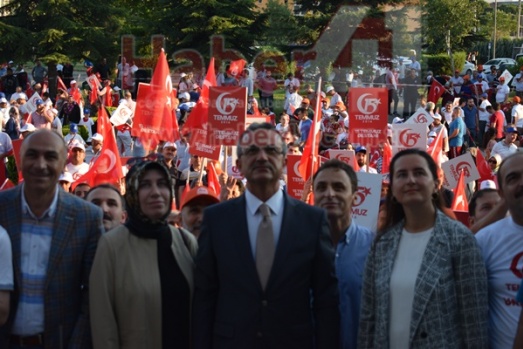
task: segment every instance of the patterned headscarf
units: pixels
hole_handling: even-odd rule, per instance
[[[140,182],[149,170],[158,170],[163,174],[169,185],[170,189],[170,199],[169,203],[172,202],[173,196],[173,182],[167,168],[159,162],[151,161],[144,161],[135,164],[127,174],[125,179],[126,183],[126,191],[125,196],[126,208],[129,219],[133,225],[141,225],[146,224],[148,229],[157,225],[162,225],[166,224],[166,220],[170,212],[170,206],[161,219],[153,220],[146,216],[141,209],[138,195],[139,185]]]

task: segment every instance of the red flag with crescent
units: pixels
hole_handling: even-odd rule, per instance
[[[445,91],[445,87],[435,79],[432,79],[432,81],[429,93],[427,99],[431,102],[436,103],[443,94]]]

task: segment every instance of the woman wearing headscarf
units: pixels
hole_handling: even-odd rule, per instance
[[[439,190],[438,166],[427,152],[416,149],[407,149],[396,154],[390,163],[390,189],[387,194],[385,216],[367,259],[363,279],[361,313],[357,348],[439,349],[488,348],[487,324],[488,318],[487,276],[484,262],[474,236],[465,226],[444,214],[444,209]]]
[[[173,195],[173,184],[168,170],[159,162],[145,161],[134,165],[126,176],[126,187],[125,200],[128,219],[124,224],[101,236],[90,276],[90,303],[92,336],[94,349],[160,349],[190,348],[190,310],[193,288],[193,258],[197,249],[196,239],[189,233],[168,225],[167,218],[170,212]]]

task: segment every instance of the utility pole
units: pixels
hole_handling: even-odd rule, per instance
[[[492,57],[493,59],[496,58],[496,50],[497,32],[497,0],[495,0],[494,13],[494,29],[493,36],[494,34],[493,41],[493,53]]]
[[[519,0],[518,3],[518,10],[517,27],[517,37],[518,39],[521,38],[521,0]]]

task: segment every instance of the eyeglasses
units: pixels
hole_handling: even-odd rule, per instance
[[[254,156],[259,154],[262,149],[266,154],[270,156],[274,156],[279,155],[283,153],[282,149],[274,146],[269,146],[261,148],[256,146],[250,146],[250,147],[243,149],[242,153],[245,155],[250,156]]]

